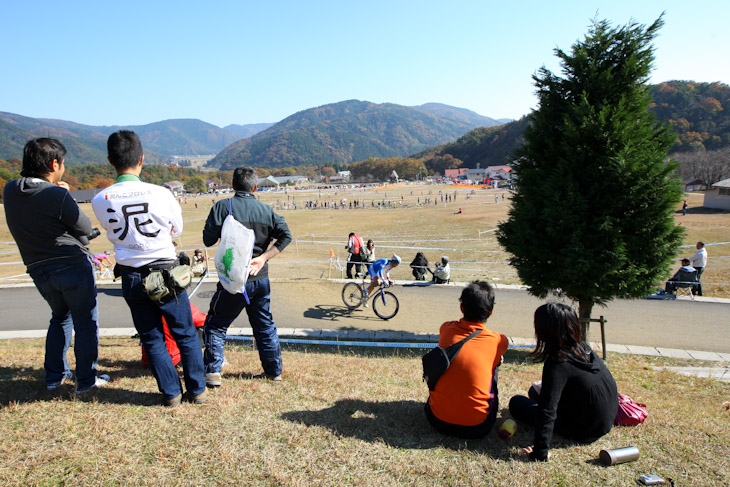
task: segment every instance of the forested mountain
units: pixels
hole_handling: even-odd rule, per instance
[[[225,126],[224,129],[238,136],[239,139],[247,138],[252,136],[272,126],[272,123],[260,123],[256,124],[243,124],[245,125],[232,124]]]
[[[414,108],[391,104],[376,104],[366,101],[350,100],[302,111],[287,118],[253,137],[239,141],[228,147],[209,162],[209,166],[227,169],[242,165],[268,168],[318,164],[344,163],[376,157],[401,157],[424,148],[452,140],[475,128],[475,124],[455,121],[439,117]]]
[[[507,119],[497,120],[477,114],[477,113],[467,109],[455,107],[438,103],[428,103],[421,105],[411,107],[413,108],[445,119],[468,124],[478,127],[489,127],[504,124],[513,120]]]
[[[68,121],[49,119],[37,119],[9,113],[0,112],[0,159],[21,158],[24,144],[31,138],[47,136],[58,138],[67,148],[68,152],[66,160],[67,165],[74,166],[106,162],[106,142],[109,134],[121,129],[133,130],[139,134],[145,149],[145,158],[148,164],[156,164],[166,162],[170,155],[199,155],[214,154],[239,138],[236,134],[199,120],[191,119],[170,120],[139,126],[90,126]]]
[[[691,81],[669,81],[652,87],[651,92],[654,99],[652,107],[658,119],[670,122],[675,128],[678,139],[672,151],[715,150],[730,146],[730,86],[724,83],[698,83]]]
[[[677,141],[671,150],[672,153],[711,150],[730,147],[730,86],[723,83],[700,83],[689,81],[670,81],[650,87],[654,102],[651,107],[659,121],[671,123],[677,134]],[[462,167],[475,168],[478,163],[483,167],[510,163],[514,151],[523,143],[522,134],[530,118],[525,117],[520,120],[496,127],[474,129],[452,143],[427,149],[412,155],[413,158],[443,157],[447,154],[462,161]]]

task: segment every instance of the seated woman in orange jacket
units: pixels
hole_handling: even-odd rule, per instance
[[[498,408],[497,367],[501,364],[504,354],[508,347],[508,339],[503,335],[486,328],[486,321],[493,311],[494,299],[494,290],[487,282],[475,281],[464,288],[460,297],[463,319],[443,323],[440,329],[439,347],[445,348],[462,340],[478,329],[480,333],[465,343],[448,368],[438,381],[425,406],[426,417],[432,426],[441,433],[464,438],[481,438],[489,432],[495,423]]]

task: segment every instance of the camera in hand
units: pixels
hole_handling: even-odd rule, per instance
[[[89,241],[97,237],[101,234],[101,233],[99,229],[100,228],[94,227],[91,232],[87,235],[85,235],[78,237],[79,241],[84,245],[89,245]]]

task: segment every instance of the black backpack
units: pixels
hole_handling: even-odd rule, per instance
[[[427,382],[428,387],[430,391],[434,391],[437,382],[450,365],[465,343],[479,334],[482,330],[480,329],[473,332],[468,336],[462,340],[444,349],[439,346],[436,346],[422,357],[423,373],[423,380]]]

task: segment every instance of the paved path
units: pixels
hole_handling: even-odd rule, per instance
[[[393,289],[400,302],[400,311],[396,317],[386,322],[377,318],[371,309],[360,308],[350,312],[343,304],[340,295],[342,282],[314,280],[287,280],[272,282],[272,307],[278,328],[386,331],[437,334],[441,322],[460,318],[458,299],[461,287],[454,285],[416,286],[408,282]],[[730,304],[725,300],[718,302],[679,300],[646,300],[615,300],[606,308],[594,307],[593,317],[606,316],[606,337],[608,344],[620,344],[628,346],[706,351],[730,355]],[[0,289],[0,331],[44,330],[50,313],[47,305],[32,285]],[[533,337],[532,314],[543,301],[533,297],[523,290],[497,288],[495,310],[488,323],[491,328],[511,337]],[[101,328],[128,328],[133,326],[118,283],[99,286],[100,324]],[[191,301],[205,312],[216,285],[211,281],[203,284]],[[593,323],[589,336],[590,341],[600,342],[599,325]],[[243,313],[232,326],[248,327],[247,317]]]

